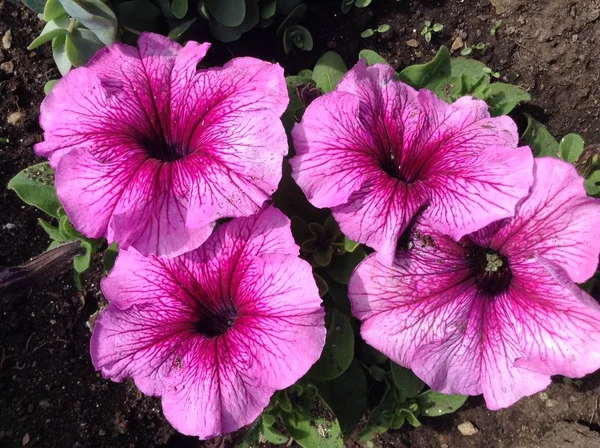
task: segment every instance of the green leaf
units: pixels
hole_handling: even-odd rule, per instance
[[[341,10],[343,14],[347,14],[351,9],[354,2],[354,0],[342,0]]]
[[[585,187],[588,195],[596,197],[600,195],[600,169],[591,173],[585,181]]]
[[[103,262],[105,272],[108,273],[111,271],[114,266],[117,257],[119,252],[119,249],[117,243],[113,242],[106,250],[104,255]]]
[[[341,79],[348,70],[342,58],[337,53],[329,51],[324,54],[320,57],[315,66],[313,72],[313,78],[320,89],[326,93],[333,91]]]
[[[346,370],[352,361],[354,356],[354,334],[348,318],[341,312],[335,309],[331,309],[327,315],[327,332],[326,343],[320,358],[313,366],[308,373],[309,377],[319,381],[328,381],[338,377]]]
[[[391,27],[387,24],[382,24],[377,28],[377,32],[382,33],[383,33],[387,32],[390,28]]]
[[[374,34],[374,30],[372,29],[367,29],[362,32],[361,32],[360,36],[363,38],[367,38],[373,36]]]
[[[171,9],[173,16],[178,19],[182,19],[187,13],[188,9],[188,0],[172,0]]]
[[[350,435],[360,421],[366,410],[367,406],[367,383],[364,371],[358,362],[354,360],[343,374],[337,378],[331,381],[323,383],[319,386],[319,393],[335,414],[338,420],[343,434]]]
[[[288,442],[289,438],[276,430],[270,425],[265,424],[264,418],[260,426],[260,432],[266,441],[277,445],[282,444]]]
[[[427,43],[431,42],[432,36],[432,35],[431,31],[428,30],[425,34],[424,36]]]
[[[194,17],[194,18],[184,22],[171,30],[168,34],[168,37],[172,40],[177,41],[197,19],[197,17]]]
[[[402,399],[412,398],[417,396],[425,386],[425,383],[421,380],[409,369],[400,366],[390,361],[391,367],[391,372],[394,383],[401,395]]]
[[[442,46],[433,60],[425,64],[415,65],[406,68],[398,75],[400,79],[417,89],[423,88],[427,88],[434,91],[438,86],[446,84],[450,81],[451,73],[450,53],[446,47]]]
[[[77,20],[95,34],[104,45],[110,46],[115,41],[117,30],[117,19],[115,14],[110,7],[100,0],[59,0],[66,12],[73,18]]]
[[[91,257],[95,251],[95,247],[88,241],[82,240],[81,246],[86,251],[81,255],[74,257],[74,268],[77,273],[82,273],[88,270],[91,264]]]
[[[151,31],[156,30],[157,22],[161,14],[160,9],[148,0],[133,0],[117,3],[113,3],[120,27],[126,28],[140,32],[145,31]]]
[[[375,64],[378,63],[388,64],[389,65],[387,61],[377,53],[371,50],[366,49],[359,52],[359,60],[364,59],[365,60],[367,65],[370,66]]]
[[[25,5],[36,13],[39,14],[43,14],[46,1],[47,0],[21,0]]]
[[[246,2],[243,0],[204,0],[204,4],[212,17],[221,25],[231,28],[239,26],[243,23],[246,13]]]
[[[530,101],[531,97],[529,93],[518,87],[509,84],[501,83],[492,83],[486,90],[487,96],[484,98],[490,107],[490,112],[492,116],[496,116],[505,115],[512,111],[516,105],[522,102]]]
[[[281,409],[286,412],[292,412],[292,405],[285,389],[282,391],[278,392],[277,401],[278,404]]]
[[[289,433],[299,445],[305,448],[343,448],[344,444],[339,423],[330,409],[317,393],[311,396],[304,394],[300,398],[294,407],[296,412],[290,413],[286,413],[281,416],[284,426]]]
[[[48,235],[53,242],[62,242],[66,241],[59,229],[46,221],[44,219],[38,218],[38,222],[43,229]]]
[[[45,83],[43,90],[45,95],[49,95],[51,92],[56,83],[60,80],[56,79],[52,79],[54,80],[49,80],[49,81]]]
[[[43,20],[47,22],[52,21],[65,14],[65,11],[61,4],[59,0],[48,0],[45,5],[43,15]]]
[[[356,249],[360,244],[360,243],[349,239],[346,237],[344,237],[344,248],[346,251],[347,252],[354,252]]]
[[[367,255],[365,251],[362,247],[358,247],[352,252],[348,252],[341,256],[333,257],[329,265],[326,270],[329,275],[337,282],[346,285],[348,284],[351,275],[356,267]]]
[[[65,46],[67,55],[71,63],[76,67],[84,66],[96,53],[99,50],[105,46],[97,37],[94,33],[89,30],[77,28],[71,34],[66,36]]]
[[[372,440],[375,435],[384,433],[390,428],[391,421],[386,417],[387,412],[393,409],[395,403],[394,390],[389,381],[386,381],[386,388],[380,402],[372,411],[369,415],[366,426],[361,432],[359,437],[361,441],[365,441]]]
[[[295,25],[299,23],[302,19],[307,9],[307,5],[303,3],[295,7],[287,16],[282,22],[279,26],[276,33],[277,36],[282,36],[286,28],[291,25]]]
[[[28,50],[32,50],[36,48],[45,43],[50,41],[56,37],[61,36],[68,34],[68,28],[70,21],[66,15],[65,15],[53,20],[49,21],[44,27],[42,31],[38,37],[27,47]]]
[[[405,413],[405,417],[406,421],[412,426],[415,427],[419,427],[422,425],[421,424],[415,415],[411,412],[407,412]]]
[[[529,114],[525,114],[528,122],[527,128],[526,129],[522,136],[522,140],[531,147],[535,156],[537,157],[548,156],[558,157],[559,153],[559,144],[549,132],[546,127],[536,120]]]
[[[67,55],[67,50],[65,46],[66,36],[59,36],[52,39],[52,56],[61,75],[65,76],[71,69],[72,64]]]
[[[21,200],[28,204],[36,207],[51,216],[57,218],[59,217],[58,212],[61,206],[56,194],[54,183],[54,172],[48,162],[38,164],[28,167],[23,170],[10,180],[8,184],[8,189],[15,191]]]
[[[468,397],[461,395],[449,395],[431,391],[427,391],[417,397],[417,403],[418,403],[421,415],[431,417],[435,417],[454,412],[462,406],[466,401]]]
[[[209,27],[214,37],[222,42],[229,42],[237,40],[244,33],[255,27],[260,22],[260,17],[258,5],[255,0],[245,0],[245,15],[242,23],[236,27],[227,27],[215,20],[209,20]]]
[[[283,43],[285,54],[290,53],[294,46],[302,50],[307,51],[311,51],[313,48],[313,40],[311,35],[309,31],[305,28],[299,25],[291,25],[286,28],[284,34],[283,39]]]
[[[354,2],[354,6],[356,6],[358,8],[364,8],[370,5],[372,1],[373,0],[355,0]]]
[[[444,25],[439,23],[435,23],[432,28],[433,31],[435,32],[439,32],[443,30],[444,26]]]
[[[576,134],[568,134],[560,141],[559,148],[559,153],[561,158],[566,161],[570,163],[575,164],[578,160],[584,150],[584,141],[580,135]]]
[[[263,3],[260,12],[260,16],[264,19],[268,19],[274,16],[276,11],[277,4],[277,0],[268,0],[264,2]]]
[[[305,70],[301,70],[298,74],[298,77],[303,78],[307,78],[311,81],[309,82],[313,82],[313,71],[309,69],[303,69]]]

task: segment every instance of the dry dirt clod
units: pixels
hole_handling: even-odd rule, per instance
[[[473,423],[467,421],[458,425],[458,429],[461,434],[465,436],[471,436],[479,432],[479,430],[475,427]]]
[[[10,29],[4,34],[4,35],[2,39],[2,44],[3,48],[7,50],[11,48],[12,44],[12,33]]]
[[[12,61],[8,61],[0,64],[0,70],[1,70],[7,74],[12,74],[14,71],[14,65]]]
[[[458,50],[462,48],[464,46],[464,42],[462,38],[459,36],[457,36],[455,40],[453,42],[451,48],[451,53],[453,53]]]
[[[25,115],[21,112],[16,111],[10,114],[7,118],[7,122],[12,125],[15,126],[19,124],[23,119]]]

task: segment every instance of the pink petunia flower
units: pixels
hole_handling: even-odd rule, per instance
[[[102,283],[102,289],[110,304],[101,314],[94,327],[91,343],[93,365],[106,377],[119,382],[131,376],[142,393],[161,396],[164,415],[178,431],[205,439],[234,431],[254,421],[268,404],[273,393],[295,383],[319,357],[325,342],[324,312],[309,264],[298,257],[299,250],[291,234],[289,220],[277,209],[269,207],[258,215],[236,219],[219,227],[201,248],[172,259],[142,256],[132,249],[121,252],[111,273]]]
[[[373,255],[366,259],[355,271],[350,281],[349,290],[353,314],[363,322],[361,332],[366,341],[399,364],[410,368],[433,389],[444,393],[483,394],[489,409],[503,408],[548,386],[551,375],[559,374],[571,377],[581,377],[600,368],[600,305],[573,282],[584,282],[595,273],[600,251],[600,202],[586,196],[582,179],[571,165],[556,159],[545,158],[536,160],[535,183],[529,196],[518,205],[515,217],[495,223],[456,242],[423,224],[417,224],[412,236],[412,249],[397,254],[393,267],[383,266]]]
[[[330,207],[343,232],[350,238],[370,246],[378,251],[380,260],[388,265],[392,263],[398,239],[419,210],[426,207],[425,216],[433,228],[456,239],[478,230],[499,219],[513,216],[516,203],[526,195],[533,181],[533,160],[529,147],[517,147],[519,139],[515,123],[508,117],[490,118],[486,102],[465,96],[450,106],[426,90],[417,91],[395,79],[393,69],[383,63],[368,67],[361,60],[342,80],[335,91],[314,100],[292,132],[296,155],[291,161],[294,178],[315,207]]]
[[[288,96],[281,66],[250,58],[237,58],[218,68],[198,69],[197,65],[211,45],[188,42],[184,47],[163,36],[145,33],[139,39],[137,48],[121,44],[100,50],[87,66],[72,71],[59,82],[42,104],[40,121],[45,133],[45,141],[36,145],[36,153],[49,158],[56,171],[56,189],[68,216],[78,230],[88,237],[105,237],[125,248],[132,247],[143,254],[172,257],[196,248],[206,240],[219,218],[247,216],[258,211],[264,202],[276,189],[282,174],[282,161],[288,150],[287,139],[280,117],[287,107]]]

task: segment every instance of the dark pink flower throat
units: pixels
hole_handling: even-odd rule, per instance
[[[472,250],[470,257],[471,267],[471,274],[480,293],[487,296],[494,296],[506,291],[510,286],[513,276],[507,258],[492,249],[475,246]]]
[[[208,306],[198,310],[198,318],[195,323],[195,329],[197,333],[210,338],[218,337],[224,335],[234,324],[237,317],[237,310],[232,306]]]

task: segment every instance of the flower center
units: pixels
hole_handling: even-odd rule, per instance
[[[155,139],[147,138],[143,140],[142,144],[146,149],[150,157],[157,159],[163,162],[174,162],[184,157],[183,151],[180,150],[173,145],[166,142],[164,138],[160,137]]]
[[[400,170],[400,166],[399,161],[396,156],[393,150],[391,149],[387,151],[383,160],[381,163],[381,168],[390,176],[403,182],[407,181],[405,177]]]
[[[506,291],[509,287],[513,278],[507,258],[494,250],[478,247],[472,251],[472,259],[471,272],[480,293],[489,296],[493,296]]]
[[[209,338],[219,337],[225,334],[234,324],[237,317],[237,309],[226,307],[228,308],[214,309],[205,308],[200,311],[198,319],[195,323],[195,329],[197,333]]]

